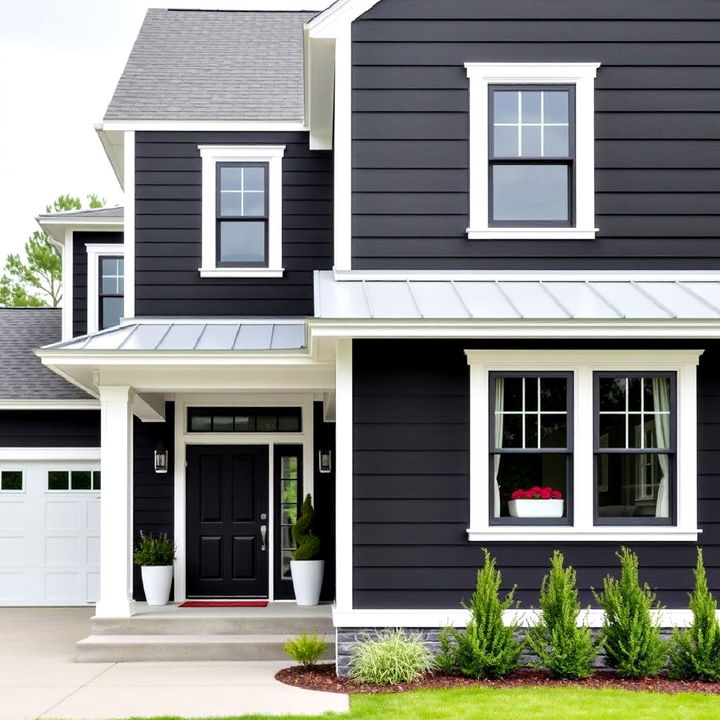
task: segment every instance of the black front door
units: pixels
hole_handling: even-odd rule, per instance
[[[191,598],[206,597],[268,597],[268,542],[269,537],[268,512],[268,448],[261,446],[188,446],[187,452],[186,494],[187,534],[187,596]]]

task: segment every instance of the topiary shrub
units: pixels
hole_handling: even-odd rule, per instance
[[[524,645],[515,639],[516,624],[505,626],[503,622],[503,612],[514,605],[515,586],[502,601],[499,595],[502,577],[488,551],[484,549],[485,560],[483,568],[478,571],[475,591],[472,596],[469,604],[462,605],[471,612],[471,618],[464,632],[451,628],[444,628],[440,634],[440,652],[437,659],[439,667],[446,671],[458,671],[467,676],[475,678],[498,678],[517,668]]]
[[[407,634],[401,629],[383,631],[375,637],[367,636],[357,645],[352,648],[352,655],[349,665],[349,675],[359,683],[390,684],[408,683],[420,679],[435,668],[435,662],[431,651],[425,646],[421,634]]]
[[[284,651],[293,659],[305,667],[310,667],[316,664],[327,648],[327,643],[316,633],[309,635],[305,632],[299,636],[288,641],[284,646]]]
[[[694,590],[690,595],[690,607],[693,613],[693,621],[689,628],[674,631],[669,644],[669,661],[668,674],[674,679],[689,679],[707,682],[720,682],[720,624],[716,618],[717,602],[709,590],[703,560],[702,548],[698,548],[696,567],[694,572],[695,580]]]
[[[598,653],[601,641],[594,642],[591,629],[586,626],[578,627],[577,622],[581,610],[576,587],[576,571],[571,567],[564,568],[564,557],[559,551],[555,550],[551,559],[550,571],[543,579],[540,592],[540,603],[541,615],[536,626],[529,629],[527,640],[529,645],[539,658],[538,666],[545,667],[553,677],[575,679],[586,678],[591,675],[594,661]]]
[[[315,515],[310,494],[308,494],[305,499],[302,505],[300,515],[297,521],[292,527],[292,536],[294,541],[297,546],[293,556],[295,560],[313,560],[319,558],[321,551],[321,542],[319,538],[312,534]]]
[[[602,594],[594,592],[595,599],[605,612],[602,635],[609,665],[615,668],[622,677],[639,678],[657,675],[664,666],[667,655],[667,646],[661,639],[658,621],[652,618],[651,611],[664,609],[655,600],[655,595],[647,584],[641,586],[639,580],[639,563],[637,555],[625,546],[617,553],[621,566],[620,580],[606,575]]]

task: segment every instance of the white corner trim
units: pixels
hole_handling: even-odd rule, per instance
[[[135,162],[136,140],[134,131],[130,130],[124,133],[124,191],[125,195],[124,202],[124,247],[126,248],[124,270],[125,274],[124,285],[124,310],[123,314],[125,318],[135,318],[135,232],[136,228],[135,213],[135,191],[136,185]]]
[[[234,272],[235,268],[221,268],[217,267],[216,246],[216,164],[223,162],[263,162],[268,164],[268,206],[269,210],[268,229],[268,267],[258,269],[279,273],[282,277],[282,227],[283,223],[282,206],[282,162],[286,148],[286,145],[198,145],[202,161],[202,265],[200,272],[202,277],[210,277],[213,270]],[[214,277],[257,277],[254,271],[251,275],[214,275]],[[251,268],[236,268],[242,272],[249,272]]]
[[[344,339],[337,342],[335,411],[336,417],[336,450],[335,454],[336,480],[336,609],[349,612],[353,606],[353,425],[353,351],[352,340]]]
[[[526,353],[498,350],[465,350],[470,370],[470,526],[467,537],[472,541],[595,541],[601,542],[644,541],[697,541],[699,531],[697,525],[697,366],[703,350],[536,350]],[[491,526],[489,444],[489,409],[490,375],[494,371],[566,371],[573,375],[574,448],[572,453],[573,497],[573,526]],[[596,526],[593,519],[594,495],[592,479],[594,475],[594,372],[607,371],[675,372],[677,377],[676,509],[675,526]]]
[[[591,239],[595,237],[594,184],[595,165],[594,160],[594,80],[600,65],[596,63],[465,63],[470,86],[470,217],[468,235],[469,239],[541,239],[552,235],[575,239]],[[488,173],[489,151],[489,110],[488,97],[490,84],[571,84],[575,86],[575,228],[543,228],[542,232],[529,228],[501,229],[489,226],[489,182]],[[574,230],[578,235],[563,231]]]
[[[219,268],[211,267],[209,268],[199,268],[200,276],[204,278],[281,278],[284,274],[284,268],[273,269],[263,268],[247,268],[243,269],[239,268],[235,269],[231,268]]]
[[[64,232],[65,239],[61,250],[62,266],[62,327],[61,336],[63,342],[72,339],[73,335],[73,276],[74,264],[73,231],[67,227]]]
[[[125,257],[124,245],[120,243],[87,243],[86,247],[87,255],[87,334],[97,332],[99,328],[99,292],[100,288],[99,267],[99,261],[101,257]],[[127,275],[127,264],[125,264],[125,272],[124,287],[126,293],[128,288]]]
[[[102,453],[100,447],[21,447],[5,447],[0,449],[0,461],[4,462],[13,461],[99,461]]]
[[[470,619],[469,611],[462,609],[380,609],[343,611],[334,606],[333,611],[333,623],[336,628],[378,628],[399,627],[422,628],[465,627]],[[692,622],[693,616],[689,609],[665,609],[660,611],[655,610],[651,612],[661,628],[686,627]],[[522,628],[536,625],[541,611],[534,609],[514,609],[504,611],[503,618],[505,624],[517,623]],[[595,628],[602,627],[605,612],[600,609],[581,610],[578,619],[578,625],[585,625]],[[720,620],[720,609],[716,613]]]

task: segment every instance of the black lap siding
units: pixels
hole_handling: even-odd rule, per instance
[[[384,0],[353,23],[353,267],[357,269],[457,269],[460,263],[464,269],[664,269],[720,268],[720,172],[716,158],[720,152],[720,14],[716,3],[696,0],[681,3],[572,0],[443,0]],[[596,240],[468,240],[468,84],[465,62],[600,62],[595,95],[596,226],[600,229]]]
[[[492,346],[475,342],[441,341],[354,341],[354,606],[358,608],[454,608],[472,592],[484,545],[497,557],[507,589],[516,583],[524,608],[537,603],[539,585],[553,550],[558,547],[577,570],[582,603],[592,603],[591,587],[600,587],[605,574],[616,572],[618,543],[469,542],[466,534],[469,523],[469,372],[464,349]],[[720,444],[720,395],[720,346],[695,342],[691,347],[706,347],[698,373],[698,479],[700,543],[704,548],[710,583],[720,591]],[[670,536],[666,542],[628,543],[640,556],[643,578],[657,589],[659,599],[669,607],[687,607],[687,593],[691,587],[696,544],[673,542]],[[657,343],[634,347],[669,347]],[[532,346],[515,344],[519,350]],[[599,347],[586,344],[574,347]]]
[[[88,265],[87,244],[123,244],[123,233],[117,232],[73,232],[73,338],[87,333],[88,281]]]
[[[166,403],[165,423],[144,423],[134,418],[133,489],[133,508],[134,536],[137,542],[140,531],[154,534],[165,533],[174,538],[174,403]],[[169,465],[167,474],[159,474],[154,472],[154,453],[158,442],[162,442],[169,453]],[[145,600],[140,574],[140,568],[134,567],[134,599]]]
[[[100,412],[93,410],[0,410],[0,447],[47,448],[100,447]]]
[[[313,270],[332,268],[332,162],[330,153],[309,150],[307,133],[195,133],[139,132],[136,136],[136,313],[140,316],[302,316],[313,314]],[[202,190],[201,161],[198,144],[237,145],[286,145],[283,163],[283,265],[286,274],[280,279],[201,278],[198,271],[201,265],[201,210]]]

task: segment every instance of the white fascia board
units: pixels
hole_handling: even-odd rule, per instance
[[[57,218],[48,218],[36,217],[36,220],[43,231],[49,236],[58,244],[64,244],[67,231],[100,232],[123,232],[124,226],[124,221],[119,219],[74,218],[58,216]]]
[[[428,338],[451,339],[496,339],[501,340],[524,339],[626,339],[630,340],[651,339],[720,339],[720,320],[646,320],[626,321],[530,320],[491,321],[457,320],[441,322],[422,320],[402,320],[396,321],[325,319],[315,318],[308,321],[310,338],[369,338],[424,339]]]
[[[529,282],[540,281],[589,282],[720,282],[720,272],[713,270],[658,271],[654,270],[621,271],[613,270],[529,270],[507,271],[458,270],[451,271],[437,270],[344,270],[334,269],[334,279],[341,282],[380,281],[459,281],[511,282],[516,281]],[[319,284],[316,276],[315,285]]]
[[[376,5],[381,0],[339,0],[310,21],[307,26],[312,37],[334,37],[339,27],[349,24]]]
[[[50,448],[28,447],[6,447],[0,449],[0,462],[19,461],[87,461],[100,460],[101,447],[68,447]]]
[[[343,610],[333,607],[333,623],[336,628],[399,627],[426,628],[457,627],[465,627],[470,619],[469,611],[462,609],[394,609]],[[686,627],[692,622],[693,614],[689,609],[650,610],[658,626],[663,628]],[[540,611],[535,609],[513,609],[504,611],[503,620],[506,625],[516,623],[522,627],[529,627],[537,624]],[[604,619],[604,611],[597,609],[582,609],[578,617],[578,624],[596,628],[602,627]],[[720,621],[720,609],[716,614]]]
[[[48,399],[38,399],[0,400],[0,410],[36,410],[40,411],[57,410],[96,410],[100,408],[99,402],[90,398],[86,400]]]
[[[277,350],[268,352],[234,351],[201,352],[195,351],[163,351],[99,350],[95,351],[89,350],[70,351],[66,350],[45,351],[41,350],[35,351],[45,365],[120,366],[184,366],[190,368],[194,367],[283,366],[300,367],[318,365],[310,358],[308,350],[282,352]]]
[[[207,121],[137,120],[128,120],[124,121],[106,121],[102,126],[102,132],[115,131],[155,131],[182,132],[186,131],[209,132],[217,131],[236,132],[307,132],[308,128],[303,121],[284,120],[280,121],[264,120],[242,121]]]

